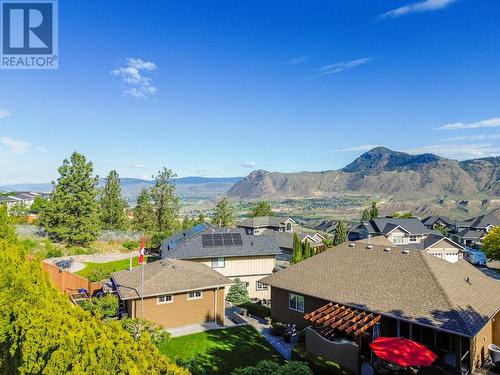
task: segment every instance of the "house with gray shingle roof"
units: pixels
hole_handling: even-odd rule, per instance
[[[368,314],[381,315],[380,332],[382,336],[404,336],[427,345],[441,358],[459,369],[462,357],[471,369],[481,364],[484,360],[488,345],[494,341],[498,344],[500,325],[500,282],[488,277],[464,260],[452,264],[422,251],[406,251],[400,248],[359,243],[353,244],[347,243],[317,255],[261,280],[271,286],[272,320],[296,324],[301,327],[308,326],[303,314],[312,312],[331,302],[347,309],[364,311]],[[371,331],[367,333],[363,340],[371,340]]]
[[[250,235],[242,228],[220,228],[210,225],[202,224],[186,232],[178,233],[162,242],[160,249],[162,259],[175,259],[188,260],[204,264],[232,280],[239,279],[246,283],[251,298],[260,299],[270,299],[270,292],[268,287],[260,283],[260,279],[273,273],[276,269],[276,257],[282,254],[275,235]]]
[[[111,278],[112,284],[119,298],[124,303],[127,314],[132,318],[142,318],[156,323],[166,328],[171,328],[194,324],[201,324],[207,322],[215,322],[222,325],[224,320],[224,289],[233,282],[205,265],[200,263],[173,259],[165,259],[148,263],[141,267],[137,267],[112,273]]]
[[[492,212],[488,214],[470,218],[464,221],[455,223],[452,238],[457,242],[465,246],[473,248],[480,248],[482,238],[495,226],[500,226],[499,212]]]
[[[455,262],[463,258],[463,247],[452,240],[442,235],[439,231],[427,228],[418,218],[403,218],[379,217],[366,222],[361,223],[354,227],[349,232],[349,240],[354,241],[370,237],[383,236],[394,245],[409,250],[421,250],[426,251],[438,257],[451,262]]]
[[[245,229],[247,234],[256,235],[260,234],[267,231],[272,231],[281,233],[285,232],[292,233],[296,223],[293,219],[285,217],[267,216],[260,217],[246,218],[238,220],[237,227]]]

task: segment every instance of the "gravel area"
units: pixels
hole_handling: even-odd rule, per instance
[[[254,317],[245,317],[249,324],[259,331],[268,342],[287,360],[291,360],[292,343],[285,343],[282,337],[273,336],[271,332],[271,328],[264,324],[262,320],[258,318]]]

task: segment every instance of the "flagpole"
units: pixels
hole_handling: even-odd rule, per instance
[[[141,319],[143,319],[144,303],[143,305],[144,299],[144,292],[143,288],[144,280],[144,262],[142,262],[141,271]]]

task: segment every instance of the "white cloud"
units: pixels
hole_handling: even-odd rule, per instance
[[[256,164],[255,162],[251,161],[244,163],[241,165],[243,168],[248,168],[250,169],[255,168]]]
[[[285,62],[292,65],[294,65],[300,64],[306,62],[310,60],[310,57],[308,56],[297,56],[299,57],[295,57]]]
[[[415,13],[419,13],[437,10],[442,9],[450,5],[457,0],[425,0],[419,2],[411,3],[407,5],[391,10],[380,15],[377,19],[379,20],[387,18],[397,18],[408,14]]]
[[[132,163],[128,166],[131,168],[138,169],[143,169],[146,167],[143,164],[139,163]]]
[[[468,141],[489,140],[493,140],[500,139],[500,134],[489,134],[491,135],[483,134],[477,134],[479,135],[461,136],[454,137],[442,139],[442,141],[452,142],[459,141]]]
[[[29,151],[32,145],[28,142],[17,140],[12,139],[8,137],[0,137],[0,145],[2,145],[6,147],[11,153],[16,154],[21,154],[25,153]]]
[[[0,109],[0,118],[4,118],[12,116],[12,115],[8,110],[1,108]]]
[[[500,156],[500,146],[490,144],[486,143],[487,144],[456,144],[432,145],[412,148],[403,151],[413,154],[431,153],[448,158],[458,159],[461,160],[475,158],[480,158],[496,156]]]
[[[500,117],[492,118],[476,122],[467,123],[461,122],[447,124],[437,127],[436,130],[449,130],[470,129],[485,128],[500,127]]]
[[[376,147],[378,147],[377,145],[365,144],[366,145],[362,145],[345,148],[332,150],[334,151],[332,152],[363,152],[368,151]]]
[[[374,59],[371,57],[365,57],[367,58],[362,58],[354,60],[348,61],[344,61],[326,65],[314,70],[312,73],[314,73],[311,78],[316,78],[321,76],[334,74],[360,66],[369,63]]]
[[[126,87],[124,91],[125,94],[138,98],[145,98],[154,95],[158,90],[152,83],[152,79],[144,75],[145,72],[151,72],[157,69],[157,65],[150,61],[144,61],[138,58],[127,58],[126,61],[127,62],[126,66],[115,69],[111,71],[111,74],[115,76],[120,77],[122,82]]]

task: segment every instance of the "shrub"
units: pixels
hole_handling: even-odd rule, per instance
[[[284,333],[286,329],[286,324],[279,322],[273,322],[272,325],[271,333],[275,336],[283,336]]]
[[[84,302],[81,306],[84,310],[89,311],[95,316],[106,318],[113,318],[117,316],[119,307],[119,303],[118,298],[114,295],[109,294],[99,298],[94,297]]]
[[[197,357],[187,359],[177,358],[174,362],[179,366],[188,369],[191,373],[193,375],[205,375],[206,371],[203,366],[202,361]]]
[[[130,251],[134,250],[135,249],[139,249],[140,243],[139,241],[130,240],[126,240],[128,241],[123,242],[122,246]]]
[[[249,302],[250,300],[247,288],[246,283],[242,282],[239,278],[236,278],[234,284],[230,288],[226,297],[226,300],[236,305],[241,305]]]
[[[232,375],[300,375],[313,375],[313,373],[310,369],[306,363],[302,362],[293,361],[282,365],[273,361],[265,360],[260,362],[256,365],[237,369],[232,372]]]
[[[105,279],[110,277],[110,272],[106,270],[103,266],[96,266],[88,275],[88,280],[93,282],[97,282]]]
[[[306,362],[315,375],[352,375],[352,372],[342,367],[337,363],[333,361],[328,360],[322,357],[311,354],[306,351],[303,342],[298,342],[292,349],[292,360]]]
[[[171,234],[167,232],[157,232],[153,234],[150,240],[150,245],[152,249],[156,249],[156,250],[160,248],[161,244],[162,241],[170,236]]]
[[[135,342],[117,321],[103,322],[82,309],[70,306],[67,296],[59,293],[51,287],[48,277],[41,269],[39,262],[27,259],[25,251],[20,244],[14,241],[0,241],[0,374],[28,374],[37,373],[54,374],[77,373],[100,374],[150,374],[187,375],[189,371],[180,368],[160,353],[147,334],[143,336]]]
[[[249,314],[254,315],[260,318],[264,319],[271,316],[271,309],[265,306],[258,304],[250,302],[248,302],[241,305],[239,306],[246,308]]]
[[[157,346],[164,341],[170,339],[170,333],[160,326],[149,321],[139,318],[133,319],[127,318],[129,319],[123,319],[120,321],[122,326],[136,341],[141,339],[141,337],[145,334],[151,337],[151,341]]]

